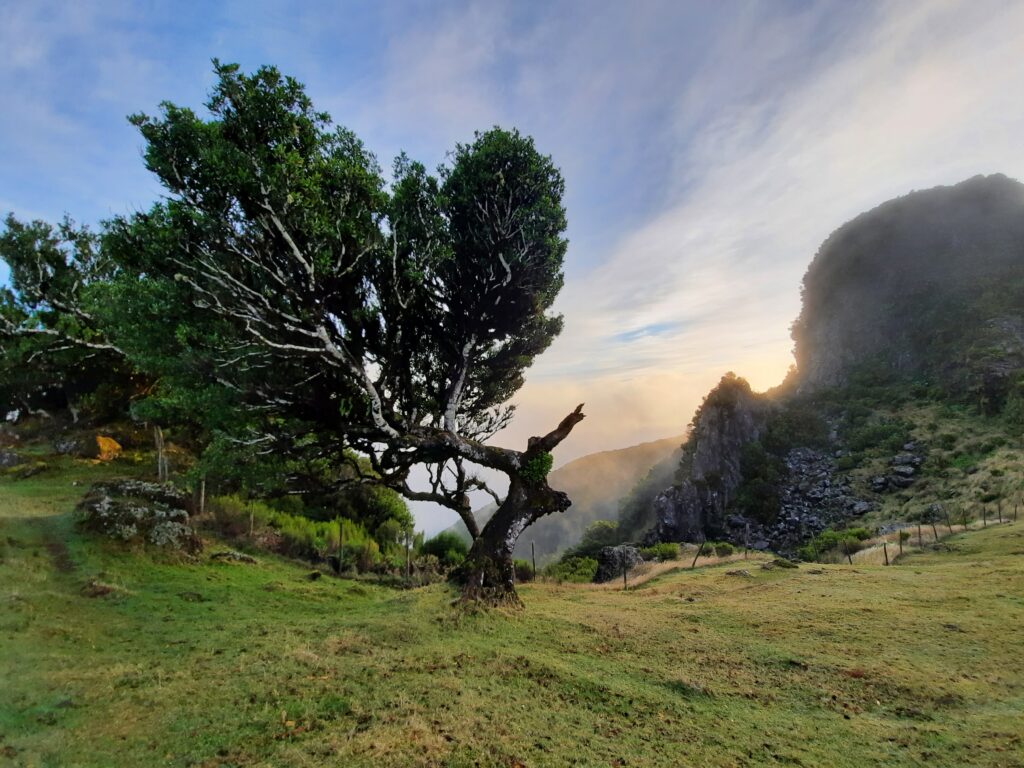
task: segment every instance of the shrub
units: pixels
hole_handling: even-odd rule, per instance
[[[535,575],[532,565],[529,561],[521,559],[516,559],[513,561],[516,581],[520,583],[532,581]]]
[[[566,552],[566,557],[588,557],[596,555],[603,547],[616,545],[621,541],[618,523],[604,520],[596,520],[588,525],[583,534],[579,543]]]
[[[716,556],[721,557],[729,556],[735,553],[735,548],[731,543],[722,541],[723,542],[714,542],[714,551]]]
[[[827,552],[837,551],[843,554],[852,554],[863,548],[862,542],[872,536],[869,530],[862,527],[857,527],[839,531],[835,530],[823,531],[814,537],[806,544],[798,549],[798,556],[804,561],[814,561]]]
[[[651,546],[641,549],[641,554],[644,560],[654,560],[660,562],[669,561],[679,559],[680,553],[680,549],[678,544],[673,542],[660,542]]]
[[[469,547],[463,538],[452,532],[443,531],[432,538],[424,542],[420,550],[422,554],[433,555],[438,558],[442,565],[450,568],[455,567],[463,562],[469,551]]]
[[[546,577],[560,582],[583,583],[592,582],[597,570],[598,564],[596,559],[589,557],[570,556],[548,566],[544,571]]]

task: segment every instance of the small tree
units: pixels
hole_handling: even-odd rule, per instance
[[[451,163],[436,177],[404,156],[396,160],[393,186],[387,189],[375,160],[352,133],[334,126],[326,114],[316,111],[300,84],[266,67],[247,77],[236,66],[214,63],[218,80],[208,101],[209,119],[167,103],[158,117],[134,116],[146,143],[145,161],[167,189],[167,198],[147,213],[113,223],[108,235],[111,252],[146,256],[148,273],[187,286],[194,311],[212,320],[191,344],[210,355],[210,375],[237,394],[251,415],[239,437],[257,451],[283,451],[352,466],[349,481],[387,485],[411,499],[437,502],[458,512],[474,540],[465,565],[465,598],[517,602],[511,553],[521,532],[541,516],[569,508],[568,496],[547,486],[551,452],[584,416],[580,405],[547,434],[531,438],[524,451],[499,448],[485,442],[511,420],[509,400],[522,384],[525,370],[561,329],[561,318],[548,312],[562,284],[565,220],[562,176],[527,136],[495,128],[456,148]],[[472,515],[469,492],[486,490],[500,505],[483,529]],[[474,468],[483,466],[504,474],[510,483],[504,499],[490,489]],[[410,484],[410,471],[425,466],[429,478],[426,489]],[[351,451],[369,460],[372,472],[363,472]]]
[[[125,392],[132,388],[131,372],[122,350],[108,338],[96,316],[96,308],[102,301],[101,288],[110,278],[116,266],[105,255],[95,234],[67,219],[55,227],[40,221],[23,222],[8,214],[0,235],[0,256],[10,268],[10,286],[0,288],[0,405],[37,413],[46,413],[46,409],[68,407],[76,418],[83,398],[92,397],[101,410],[113,404],[115,408],[128,400]]]

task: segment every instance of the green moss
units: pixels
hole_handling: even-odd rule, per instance
[[[537,484],[542,483],[552,469],[553,463],[553,456],[548,452],[541,452],[530,457],[521,471],[522,476],[528,481]]]

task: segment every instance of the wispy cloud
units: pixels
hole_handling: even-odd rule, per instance
[[[491,2],[309,3],[234,0],[222,3],[56,3],[0,3],[0,91],[0,202],[20,213],[55,218],[65,210],[87,221],[148,204],[158,191],[138,161],[139,140],[122,118],[166,98],[197,107],[210,83],[209,57],[238,61],[248,68],[270,62],[308,83],[313,100],[359,133],[385,164],[401,148],[429,163],[440,162],[452,145],[495,123],[518,126],[565,170],[571,241],[566,287],[556,307],[566,316],[566,330],[529,374],[517,419],[500,441],[515,445],[550,427],[578,402],[586,401],[589,417],[561,449],[559,459],[682,431],[703,393],[730,368],[764,389],[778,382],[791,362],[788,326],[798,313],[800,277],[821,241],[842,222],[892,196],[981,173],[1003,172],[1024,179],[1024,56],[1024,4],[985,0],[685,3],[657,0],[636,4],[571,0],[554,4]]]

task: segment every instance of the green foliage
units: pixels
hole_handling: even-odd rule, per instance
[[[618,523],[604,520],[598,520],[591,523],[584,532],[579,543],[567,550],[565,556],[570,557],[578,556],[587,557],[593,556],[604,547],[616,545],[621,542]]]
[[[550,472],[553,465],[553,456],[548,452],[543,452],[531,456],[522,470],[522,476],[531,483],[542,483]]]
[[[427,540],[422,545],[420,549],[421,554],[436,556],[444,566],[451,568],[458,566],[464,561],[469,552],[469,548],[465,541],[455,533],[444,531]]]
[[[737,491],[733,506],[757,520],[768,523],[773,521],[778,514],[779,504],[779,484],[785,473],[785,465],[781,458],[767,451],[760,442],[752,442],[743,447],[741,455],[741,465],[742,481]]]
[[[892,453],[897,451],[911,439],[911,424],[901,420],[884,418],[857,420],[850,425],[845,435],[846,443],[852,451],[874,451]]]
[[[281,541],[275,548],[281,553],[296,557],[318,560],[329,554],[340,555],[345,569],[354,567],[361,571],[373,570],[383,559],[380,546],[359,522],[337,518],[328,521],[314,520],[304,516],[285,512],[263,501],[243,498],[235,494],[211,498],[208,507],[219,530],[225,535],[235,537],[248,536],[250,530],[259,538],[265,530],[276,534]]]
[[[823,531],[815,536],[806,544],[798,549],[798,556],[804,561],[815,561],[825,554],[831,552],[838,552],[842,554],[853,554],[862,548],[862,542],[870,538],[872,534],[868,529],[861,527],[856,527],[843,530],[829,530]]]
[[[720,542],[713,542],[713,551],[717,557],[726,557],[735,553],[735,547],[731,543],[722,541]]]
[[[598,564],[594,557],[570,556],[563,559],[546,567],[543,572],[546,578],[560,582],[579,583],[588,583],[592,582],[597,570]]]
[[[778,456],[782,456],[794,447],[819,448],[828,445],[829,431],[828,425],[821,415],[821,411],[812,400],[795,400],[786,404],[770,416],[762,442],[765,450]]]
[[[536,577],[531,562],[523,559],[514,559],[513,563],[515,574],[515,578],[518,583],[522,583],[531,581]]]
[[[660,542],[651,546],[643,548],[640,550],[644,560],[663,562],[680,559],[680,548],[678,543],[672,542]]]

